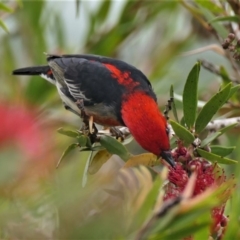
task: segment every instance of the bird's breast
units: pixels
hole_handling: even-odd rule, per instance
[[[124,124],[121,119],[118,118],[116,113],[115,111],[116,109],[112,106],[108,106],[102,103],[98,104],[97,104],[89,106],[85,106],[84,111],[85,109],[85,113],[89,116],[93,116],[93,119],[95,123],[105,126],[123,126]]]

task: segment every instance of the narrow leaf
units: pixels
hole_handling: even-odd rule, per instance
[[[200,68],[200,62],[196,63],[192,69],[189,74],[186,82],[184,87],[183,96],[183,109],[185,122],[188,128],[191,129],[194,125],[195,120],[197,111],[197,97],[198,99],[197,91],[198,83]]]
[[[77,136],[77,140],[80,146],[81,147],[85,147],[86,146],[88,141],[88,137],[84,135],[79,135],[81,136]]]
[[[100,137],[100,144],[107,149],[108,152],[112,154],[115,154],[121,157],[125,161],[129,159],[131,155],[128,151],[125,146],[118,141],[116,139],[106,135],[104,135]]]
[[[219,155],[223,157],[224,157],[232,153],[232,151],[237,147],[226,147],[215,145],[211,145],[210,148],[211,148],[211,152],[214,154]]]
[[[221,129],[218,131],[222,133],[220,134],[224,134],[224,133],[238,125],[240,123],[234,123],[232,124],[227,126],[222,128],[223,129]]]
[[[142,205],[139,210],[134,217],[134,218],[133,222],[137,225],[135,226],[140,226],[147,218],[149,213],[152,212],[153,207],[158,208],[162,206],[158,206],[162,203],[157,202],[158,205],[156,206],[156,199],[158,198],[159,190],[161,187],[161,186],[163,183],[162,179],[158,176],[155,180],[151,189],[145,199]]]
[[[106,149],[102,146],[99,145],[97,146],[98,145],[91,147],[92,152],[93,151],[98,151]]]
[[[79,133],[75,131],[70,130],[66,130],[62,128],[60,128],[56,131],[61,134],[69,137],[76,138],[79,136]]]
[[[175,103],[174,96],[174,92],[173,85],[171,85],[170,92],[170,96],[172,99],[172,108],[174,117],[177,123],[178,122],[179,124],[179,121],[176,108]]]
[[[64,151],[57,164],[56,168],[58,168],[60,164],[63,159],[64,158],[74,149],[77,147],[78,147],[78,145],[74,143],[74,144],[69,145],[65,151]]]
[[[97,13],[96,14],[98,21],[99,22],[104,22],[106,19],[109,13],[109,11],[111,7],[112,2],[110,1],[102,1],[102,5],[99,8]]]
[[[2,27],[5,31],[6,32],[8,33],[9,32],[7,27],[4,22],[0,19],[0,27]]]
[[[202,157],[207,159],[208,161],[215,162],[223,164],[236,164],[237,162],[238,161],[234,160],[224,157],[217,155],[213,153],[208,152],[201,149],[197,149],[197,151]]]
[[[105,148],[104,150],[98,151],[94,157],[93,158],[89,166],[88,171],[89,174],[94,174],[98,172],[98,171],[102,166],[102,165],[108,161],[112,155],[113,154],[110,154]]]
[[[226,84],[232,81],[228,74],[226,68],[225,70],[224,66],[220,66],[219,71],[219,73],[221,77]]]
[[[220,37],[225,38],[228,34],[228,32],[224,25],[218,22],[212,22],[211,24],[212,26],[218,34]],[[205,8],[199,5],[199,9],[201,10],[202,14],[208,22],[209,25],[209,21],[210,21],[215,18],[215,16],[211,8]],[[199,4],[201,1],[201,3],[206,2],[211,2],[209,1],[203,1],[199,0]],[[223,12],[223,9],[222,10]]]
[[[222,13],[224,12],[223,8],[219,7],[216,3],[209,1],[195,0],[198,4],[205,8],[209,10],[211,10],[212,13]]]
[[[222,134],[221,132],[217,132],[212,134],[211,134],[206,138],[202,141],[201,146],[202,147],[206,146],[208,144],[218,137]]]
[[[235,85],[237,86],[232,87],[230,91],[228,99],[229,98],[230,98],[239,90],[240,86],[240,85]]]
[[[218,17],[215,18],[210,21],[209,23],[216,22],[221,22],[226,21],[239,23],[240,21],[240,17],[238,15],[234,15],[232,16]]]
[[[6,12],[10,12],[10,13],[14,11],[6,5],[2,3],[0,3],[0,10],[2,10]]]
[[[90,152],[92,153],[90,153],[85,165],[85,166],[82,179],[82,187],[84,188],[86,186],[88,177],[88,170],[92,160],[93,151]]]
[[[140,165],[143,165],[148,167],[152,167],[156,165],[157,159],[156,155],[155,155],[151,153],[144,153],[139,155],[131,156],[126,162],[123,167],[132,167]]]
[[[197,232],[204,229],[208,228],[210,223],[211,223],[210,219],[204,222],[190,221],[189,220],[189,224],[187,224],[183,227],[185,228],[180,228],[171,230],[171,232],[167,231],[167,228],[165,231],[166,233],[161,235],[161,238],[165,240],[182,239],[187,239],[188,236],[193,235]],[[205,208],[202,212],[198,212],[197,218],[194,219],[200,219],[204,214],[207,215]],[[159,239],[157,238],[155,238],[155,240]]]
[[[172,120],[169,121],[176,135],[182,140],[183,140],[186,145],[191,144],[194,140],[195,139],[192,133],[185,128],[183,126],[176,122]]]
[[[217,112],[224,104],[227,100],[228,99],[231,87],[231,83],[229,83],[220,91],[211,98],[204,106],[200,112],[196,120],[195,129],[196,132],[199,133],[203,131],[212,118]]]

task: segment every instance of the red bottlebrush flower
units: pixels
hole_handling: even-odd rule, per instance
[[[214,172],[213,174],[214,167],[212,166],[211,166],[204,171],[203,169],[202,169],[198,171],[198,173],[197,177],[194,191],[194,195],[197,195],[205,191],[208,187],[213,186],[215,183]]]
[[[220,168],[217,164],[212,165],[211,163],[204,159],[199,157],[193,159],[189,158],[189,153],[186,152],[187,149],[179,144],[178,148],[173,151],[173,155],[174,159],[178,162],[174,168],[169,168],[168,178],[169,182],[165,187],[165,191],[164,200],[171,199],[177,197],[182,193],[186,186],[190,175],[194,170],[197,174],[196,182],[193,193],[193,197],[202,193],[208,188],[214,186],[221,186],[225,181],[226,183],[226,178],[224,170]],[[221,205],[216,207],[212,209],[211,215],[213,220],[213,223],[210,230],[211,236],[217,235],[220,240],[225,232],[225,230],[229,218],[224,215],[225,204],[230,195],[231,190],[227,190],[221,197]],[[185,161],[178,161],[184,156]]]
[[[168,176],[169,183],[166,185],[166,189],[165,193],[164,200],[171,199],[175,197],[179,196],[184,189],[187,183],[189,178],[187,173],[183,168],[181,164],[177,163],[174,168],[170,168]]]
[[[186,147],[184,147],[181,141],[178,141],[178,147],[172,151],[172,155],[175,161],[178,162],[186,162],[191,160],[191,157]]]
[[[39,155],[42,150],[41,146],[42,138],[42,134],[35,121],[34,120],[34,115],[25,108],[18,106],[12,106],[10,107],[6,104],[0,104],[0,114],[1,118],[0,131],[0,147],[10,144],[15,144],[20,147],[25,154],[29,157],[35,157]]]
[[[178,163],[175,167],[170,169],[168,177],[169,181],[175,185],[181,188],[184,188],[186,186],[188,179],[188,175],[186,171],[181,167],[183,166]]]

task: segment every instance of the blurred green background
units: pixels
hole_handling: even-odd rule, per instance
[[[3,145],[0,155],[0,175],[7,176],[0,179],[0,239],[117,239],[122,239],[129,235],[130,230],[126,228],[127,221],[134,213],[128,211],[129,205],[116,196],[107,194],[107,190],[119,187],[119,170],[122,164],[121,160],[116,157],[111,161],[106,163],[97,174],[89,177],[87,187],[82,188],[82,178],[86,161],[89,154],[76,151],[67,158],[57,171],[55,166],[64,149],[71,143],[71,139],[58,134],[56,130],[60,127],[75,128],[80,126],[80,119],[64,109],[54,86],[38,77],[18,77],[10,75],[13,69],[29,66],[46,64],[46,57],[43,53],[62,54],[75,54],[79,53],[104,55],[121,59],[135,66],[144,72],[151,82],[158,97],[159,106],[163,110],[169,98],[169,89],[172,84],[177,95],[181,96],[186,78],[190,70],[198,59],[206,59],[216,65],[223,65],[231,73],[231,65],[227,59],[213,51],[202,51],[192,55],[186,53],[192,50],[216,44],[221,47],[212,34],[206,31],[180,1],[54,1],[3,1],[13,12],[8,12],[0,8],[0,18],[8,28],[8,33],[0,28],[0,103],[7,106],[21,106],[35,112],[35,119],[44,133],[43,142],[45,154],[39,160],[27,162],[21,155],[21,150],[16,150],[11,143]],[[222,80],[218,77],[202,68],[200,73],[199,90],[199,99],[208,100],[218,90]],[[239,145],[240,141],[236,132],[221,139],[221,143]],[[176,101],[180,117],[182,116],[181,101]],[[232,156],[239,160],[240,151],[238,147]],[[238,179],[239,167],[236,167],[236,174]],[[126,211],[120,210],[123,203]],[[229,169],[229,175],[234,171]],[[239,112],[235,108],[235,115]],[[19,119],[15,119],[16,126]]]

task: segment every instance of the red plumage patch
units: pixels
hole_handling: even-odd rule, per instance
[[[129,129],[132,134],[139,144],[145,149],[159,156],[161,153],[161,151],[169,150],[170,146],[169,143],[169,139],[166,131],[167,125],[166,119],[164,117],[160,112],[156,103],[152,98],[145,93],[139,91],[125,96],[125,99],[122,105],[122,109],[121,111],[123,120],[126,125]]]
[[[123,72],[121,71],[116,67],[110,64],[104,64],[112,74],[112,77],[116,79],[119,84],[125,86],[129,91],[134,90],[132,89],[140,84],[140,83],[136,81],[133,80],[130,76],[130,72],[126,71]]]

